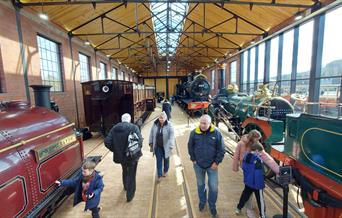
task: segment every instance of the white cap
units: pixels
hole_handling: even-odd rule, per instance
[[[121,120],[122,122],[126,122],[130,123],[131,121],[131,115],[128,113],[126,113],[122,115]]]

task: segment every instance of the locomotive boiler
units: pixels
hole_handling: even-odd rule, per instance
[[[180,105],[182,107],[190,112],[194,112],[203,110],[207,110],[209,105],[209,101],[210,85],[206,77],[202,74],[199,74],[195,76],[188,75],[187,81],[182,81],[182,83],[176,86],[177,92],[176,100]]]
[[[81,165],[83,158],[83,147],[81,138],[77,136],[74,130],[74,124],[69,122],[66,118],[51,110],[43,107],[31,107],[28,103],[19,101],[13,101],[9,102],[1,102],[0,107],[0,194],[2,200],[0,205],[1,217],[44,217],[50,215],[65,196],[65,189],[55,187],[54,180],[69,178],[76,174]]]
[[[258,91],[257,90],[253,96],[248,96],[237,92],[237,87],[230,84],[226,90],[221,90],[219,94],[213,98],[212,102],[209,107],[209,114],[215,123],[223,122],[233,131],[239,136],[253,129],[259,130],[262,134],[264,143],[269,144],[279,142],[283,140],[283,134],[285,126],[286,114],[293,113],[293,107],[287,100],[281,97],[272,96],[270,92],[265,86],[261,86]]]

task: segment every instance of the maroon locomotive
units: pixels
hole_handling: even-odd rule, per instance
[[[1,217],[45,217],[51,213],[65,194],[65,190],[54,185],[54,181],[57,179],[70,177],[76,174],[83,160],[83,147],[82,140],[76,136],[73,126],[68,120],[59,114],[49,109],[42,107],[31,107],[27,102],[13,101],[0,104],[0,191],[1,201],[0,205]]]

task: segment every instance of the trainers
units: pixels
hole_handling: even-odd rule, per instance
[[[157,183],[160,183],[162,178],[160,177],[157,178]]]
[[[237,208],[235,210],[235,214],[238,215],[242,214],[241,213],[241,209]]]
[[[164,172],[162,176],[162,177],[166,177],[167,176],[167,172]]]
[[[203,204],[199,204],[199,211],[202,212],[203,212],[205,208],[205,204],[201,205]]]
[[[213,217],[217,217],[217,212],[216,208],[212,208],[211,207],[210,212],[212,216]]]

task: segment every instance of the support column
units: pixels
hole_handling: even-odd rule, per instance
[[[226,64],[224,63],[225,64],[221,64],[219,68],[219,76],[220,74],[219,81],[219,90],[222,89],[226,88],[225,87],[225,70]]]
[[[20,47],[20,55],[23,68],[23,73],[25,89],[26,97],[28,102],[31,103],[29,88],[28,73],[27,63],[25,54],[25,50],[23,42],[23,38],[21,22],[20,5],[15,2],[13,2],[13,5],[15,9],[16,23],[17,30],[18,34],[18,39]]]
[[[70,52],[71,64],[71,72],[73,76],[73,82],[74,94],[75,102],[76,116],[77,122],[76,124],[77,128],[80,128],[80,121],[79,117],[77,96],[76,83],[76,69],[74,65],[73,49],[72,42],[72,37],[74,37],[70,34],[68,35],[69,43]]]

